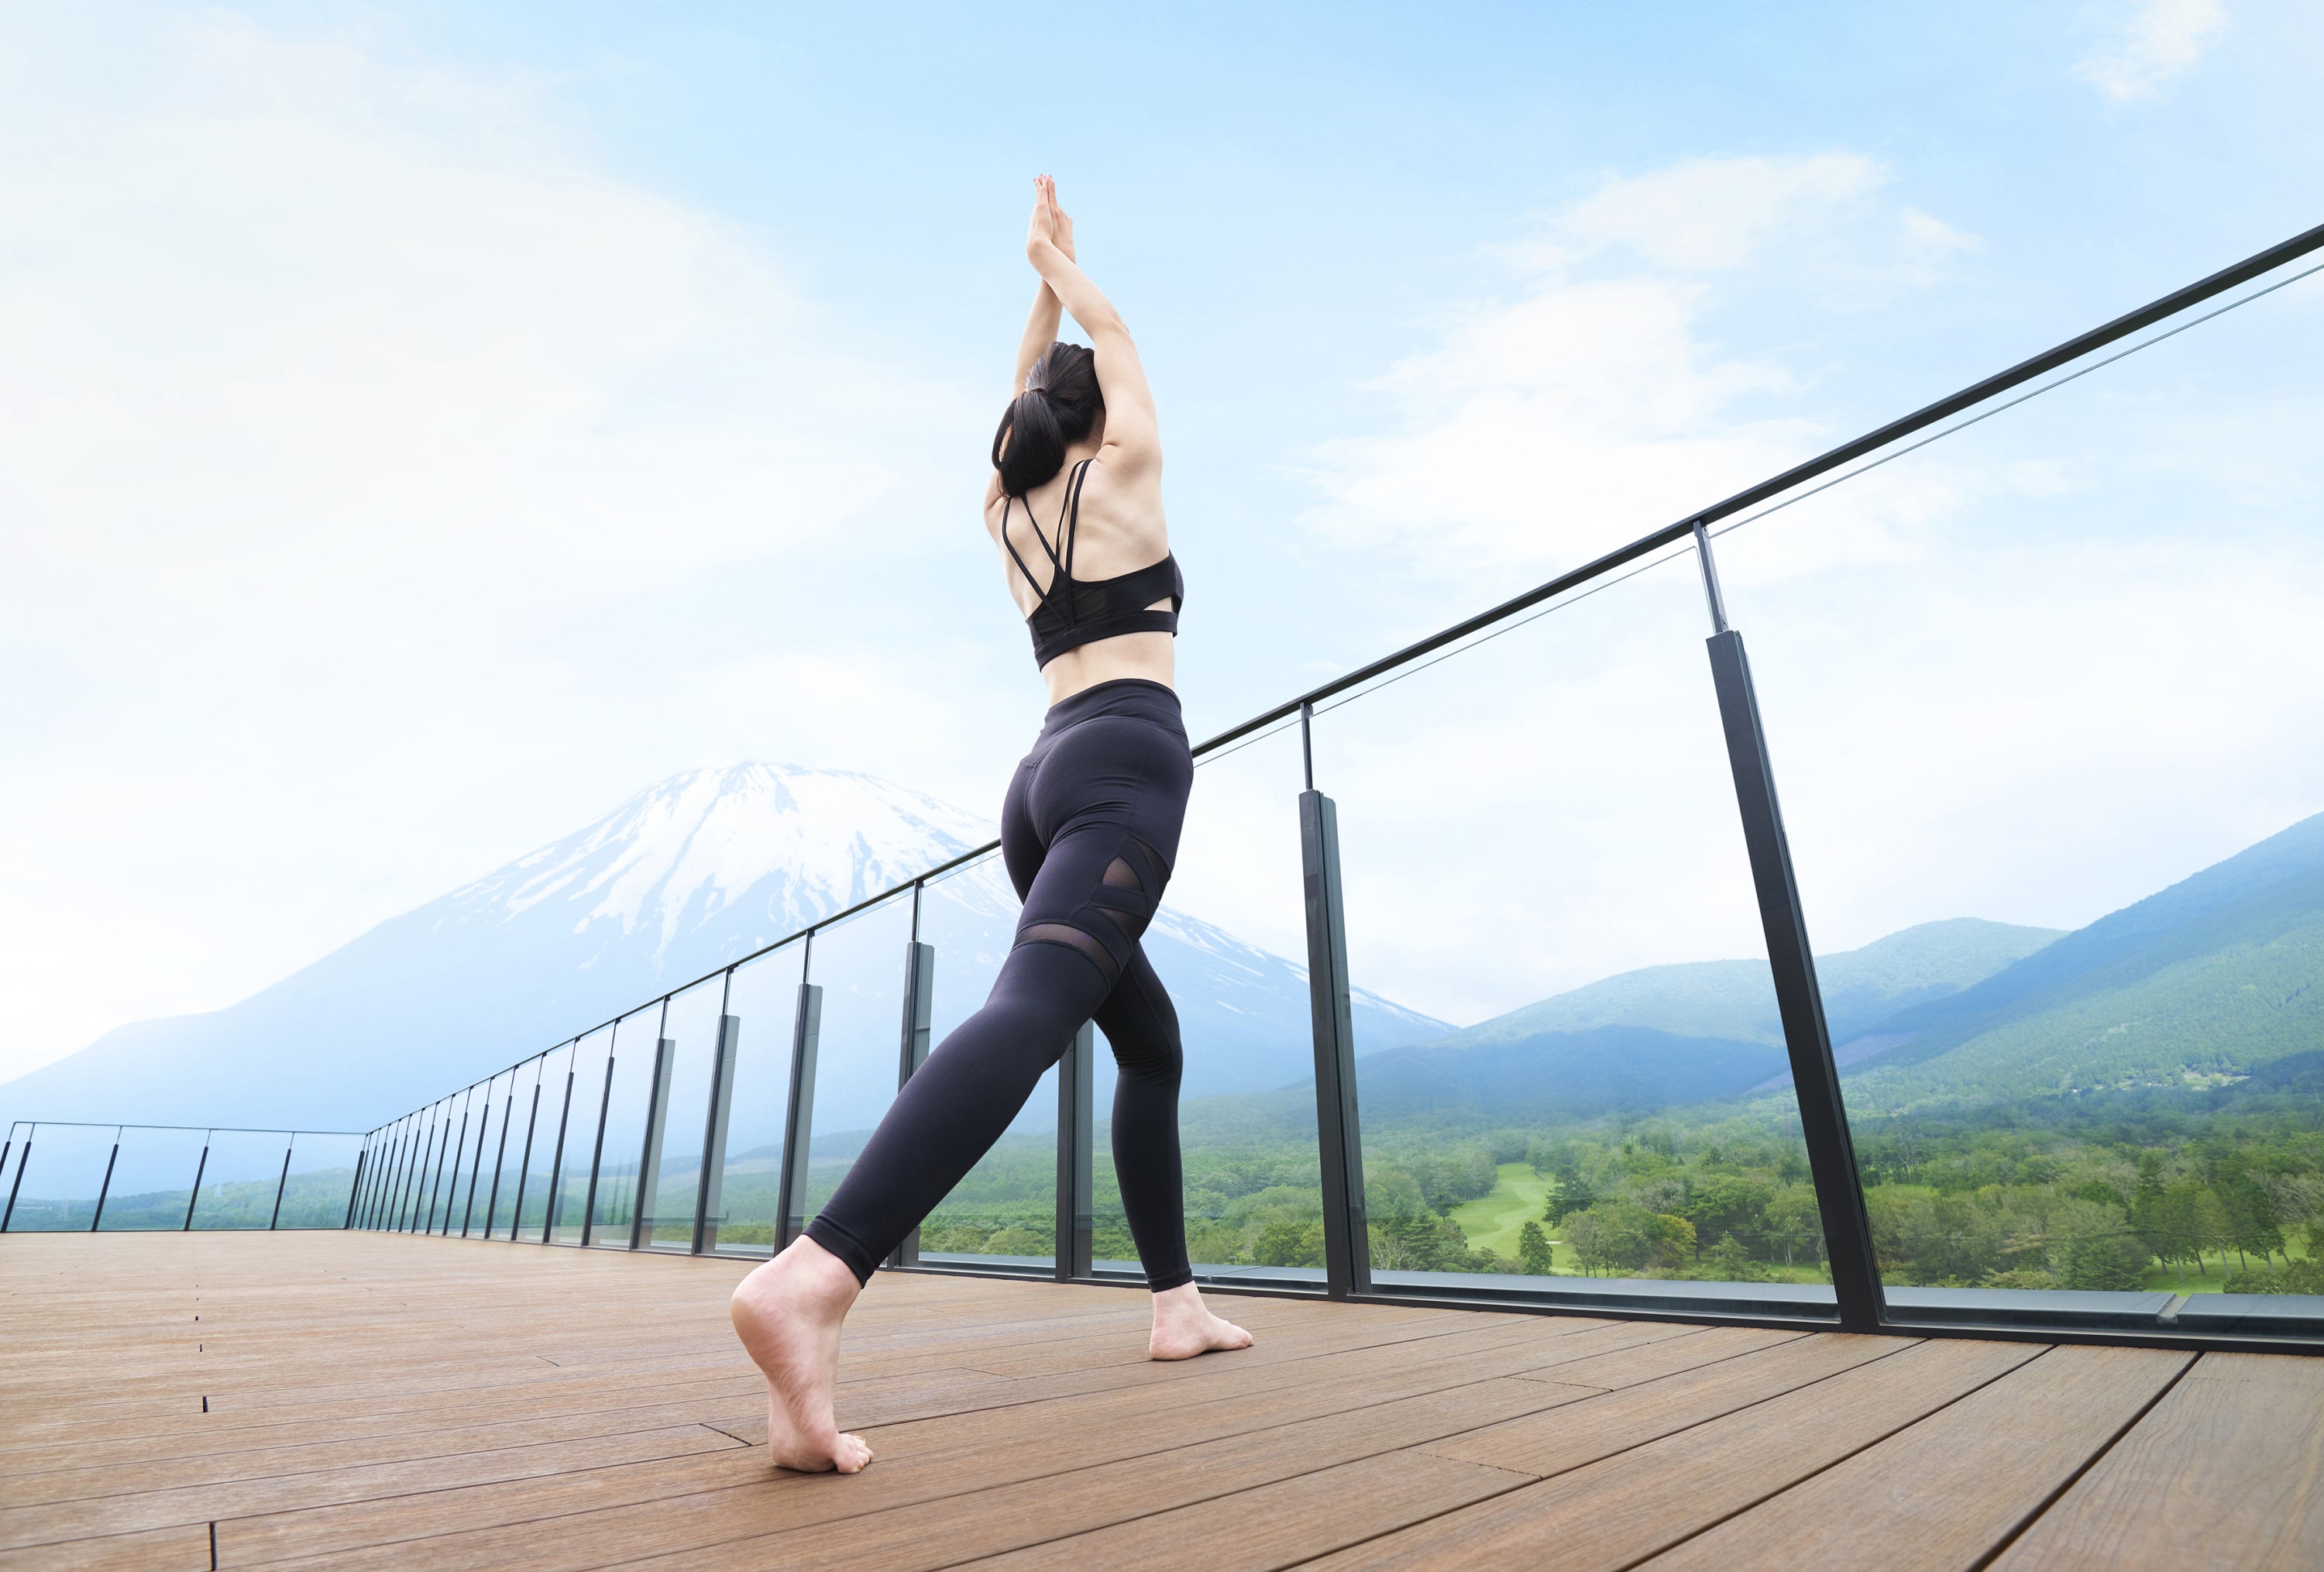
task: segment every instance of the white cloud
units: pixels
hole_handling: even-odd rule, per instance
[[[2121,22],[2111,45],[2077,62],[2075,74],[2118,103],[2151,97],[2193,68],[2227,23],[2225,0],[2141,0]]]
[[[928,456],[980,423],[951,392],[842,352],[765,247],[711,217],[597,173],[569,150],[528,85],[386,66],[353,43],[290,42],[226,20],[171,36],[161,66],[107,112],[20,90],[0,106],[0,197],[15,233],[0,270],[0,651],[20,674],[0,707],[0,851],[13,897],[0,916],[0,993],[14,1007],[0,1078],[74,1049],[123,1019],[229,1003],[378,920],[568,828],[669,769],[749,755],[856,763],[881,746],[833,758],[832,712],[891,713],[902,675],[832,645],[797,717],[784,690],[734,694],[725,754],[703,758],[685,697],[696,665],[779,671],[845,610],[833,597],[788,594],[744,627],[686,614],[699,587],[847,550],[874,522],[956,515],[958,485]]]
[[[1309,522],[1337,539],[1403,550],[1417,572],[1446,576],[1484,591],[1562,569],[1781,467],[1819,447],[1826,433],[1809,420],[1765,411],[1768,396],[1797,391],[1794,374],[1771,358],[1734,354],[1708,336],[1705,318],[1728,292],[1782,273],[1826,309],[1851,310],[1931,282],[1977,239],[1884,193],[1886,171],[1861,155],[1835,153],[1800,158],[1702,158],[1605,185],[1550,220],[1536,241],[1505,254],[1517,278],[1517,299],[1476,309],[1448,322],[1436,344],[1397,365],[1374,385],[1393,398],[1397,421],[1388,435],[1330,443],[1318,453],[1314,478],[1330,501]]]

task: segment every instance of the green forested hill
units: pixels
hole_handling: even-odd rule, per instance
[[[1783,1040],[1767,966],[1763,959],[1679,963],[1622,973],[1527,1005],[1425,1046],[1453,1047],[1510,1042],[1553,1034],[1582,1033],[1609,1027],[1639,1028],[1679,1037],[1779,1044]],[[1904,1008],[1955,995],[2049,945],[2061,931],[1964,918],[1915,925],[1857,949],[1818,957],[1819,974],[1835,1041],[1846,1041],[1874,1022]]]

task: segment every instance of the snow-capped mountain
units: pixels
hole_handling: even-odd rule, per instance
[[[0,1119],[34,1118],[363,1129],[526,1056],[954,857],[991,837],[989,822],[924,795],[861,773],[748,763],[686,772],[654,786],[581,830],[376,929],[263,992],[223,1011],[124,1025],[69,1058],[0,1087]],[[1305,967],[1168,907],[1148,937],[1148,950],[1176,998],[1188,1044],[1187,1095],[1268,1089],[1311,1073]],[[928,907],[922,936],[938,947],[938,1031],[975,1006],[1013,928],[1015,901],[996,865],[947,882]],[[1444,1024],[1367,994],[1356,1000],[1358,1034],[1368,1050],[1441,1036]]]

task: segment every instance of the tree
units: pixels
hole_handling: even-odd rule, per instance
[[[1569,1216],[1566,1221],[1567,1238],[1585,1271],[1594,1275],[1600,1272],[1635,1271],[1644,1268],[1655,1249],[1655,1215],[1634,1204],[1605,1202]]]
[[[1526,1275],[1552,1275],[1554,1271],[1554,1251],[1537,1222],[1527,1220],[1519,1232],[1518,1256],[1521,1269]]]
[[[1767,1202],[1764,1215],[1764,1226],[1770,1243],[1782,1250],[1785,1267],[1794,1266],[1796,1253],[1806,1250],[1813,1259],[1821,1255],[1822,1239],[1820,1208],[1812,1188],[1803,1184],[1791,1184],[1779,1190]]]

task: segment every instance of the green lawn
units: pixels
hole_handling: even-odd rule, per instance
[[[1462,1204],[1450,1214],[1463,1232],[1472,1248],[1489,1250],[1499,1256],[1515,1259],[1518,1253],[1518,1234],[1526,1221],[1538,1221],[1547,1202],[1550,1182],[1536,1173],[1529,1164],[1522,1161],[1499,1164],[1496,1187],[1489,1195]]]

